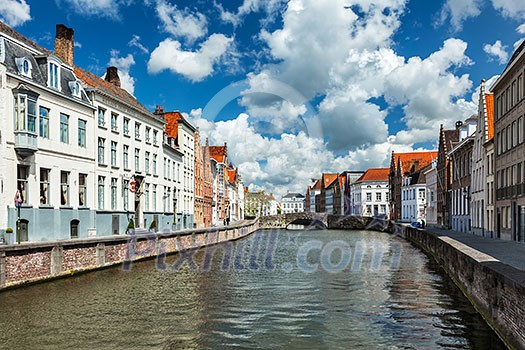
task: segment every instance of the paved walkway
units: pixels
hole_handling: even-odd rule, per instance
[[[432,232],[440,236],[447,236],[470,247],[493,257],[503,263],[514,267],[521,270],[525,271],[525,244],[523,243],[512,241],[508,241],[483,237],[472,234],[462,233],[456,231],[433,228],[425,228],[425,230]]]

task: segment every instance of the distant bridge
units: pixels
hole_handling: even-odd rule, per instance
[[[336,229],[366,229],[384,231],[391,231],[392,227],[392,223],[388,220],[379,218],[352,216],[332,215],[321,213],[317,213],[299,212],[301,213],[282,214],[270,216],[264,216],[259,218],[259,227],[262,229],[285,229],[292,225],[303,225],[308,228],[327,229],[325,228]]]

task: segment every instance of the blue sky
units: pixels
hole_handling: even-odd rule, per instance
[[[324,172],[363,169],[387,165],[389,152],[435,148],[440,123],[451,128],[456,120],[465,119],[477,110],[476,90],[482,78],[492,81],[502,72],[515,47],[525,35],[525,0],[442,0],[438,1],[394,0],[255,0],[219,1],[127,0],[3,0],[0,6],[0,18],[24,35],[51,50],[53,46],[55,24],[62,23],[75,29],[75,64],[102,76],[108,65],[116,65],[119,69],[123,85],[151,110],[158,104],[184,113],[213,144],[228,142],[231,158],[239,168],[246,183],[281,195],[289,190],[303,192],[310,179]]]

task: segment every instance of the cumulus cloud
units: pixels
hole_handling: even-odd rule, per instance
[[[30,7],[25,0],[4,0],[0,2],[0,19],[10,26],[15,27],[23,24],[31,19],[30,11]]]
[[[202,43],[197,51],[185,51],[181,46],[180,42],[169,38],[162,41],[152,53],[148,62],[148,72],[155,74],[165,70],[169,70],[174,73],[179,74],[194,82],[201,81],[214,72],[214,67],[224,56],[234,39],[221,34],[212,34],[206,41]]]
[[[502,45],[501,41],[497,40],[494,44],[486,44],[483,46],[483,50],[492,58],[490,59],[497,59],[497,61],[501,64],[506,64],[508,60],[508,53],[506,50],[506,46]]]
[[[120,11],[123,6],[129,6],[132,0],[57,0],[58,3],[63,3],[69,6],[71,10],[81,15],[92,16],[97,16],[110,18],[115,19],[120,19]]]
[[[118,68],[121,87],[134,96],[135,79],[130,75],[130,70],[131,66],[135,64],[135,59],[134,61],[133,55],[129,54],[124,57],[119,57],[119,51],[113,50],[111,52],[111,57],[109,62],[109,66],[114,66]]]
[[[191,43],[207,34],[207,21],[205,16],[199,12],[193,12],[187,8],[180,10],[176,5],[172,5],[163,0],[159,0],[156,4],[156,11],[158,16],[162,23],[161,27],[166,32],[178,38],[183,38]]]
[[[518,26],[516,29],[517,32],[521,34],[525,34],[525,24],[521,24],[523,25]]]
[[[462,29],[463,23],[466,20],[470,18],[477,17],[481,12],[482,0],[446,0],[441,11],[440,20],[441,25],[449,18],[454,30],[458,31]]]

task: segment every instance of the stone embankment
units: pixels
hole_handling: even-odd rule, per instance
[[[147,233],[133,235],[100,237],[59,241],[23,243],[18,245],[12,245],[0,246],[0,290],[55,278],[66,277],[77,273],[100,269],[115,265],[154,257],[161,254],[170,254],[186,250],[209,246],[223,242],[237,240],[254,232],[259,228],[257,220],[236,225],[206,229],[200,229],[171,232]]]
[[[393,231],[419,247],[432,256],[446,271],[485,319],[509,347],[513,349],[525,349],[525,271],[516,268],[505,264],[485,253],[481,252],[450,237],[415,228],[402,226],[395,226]]]

